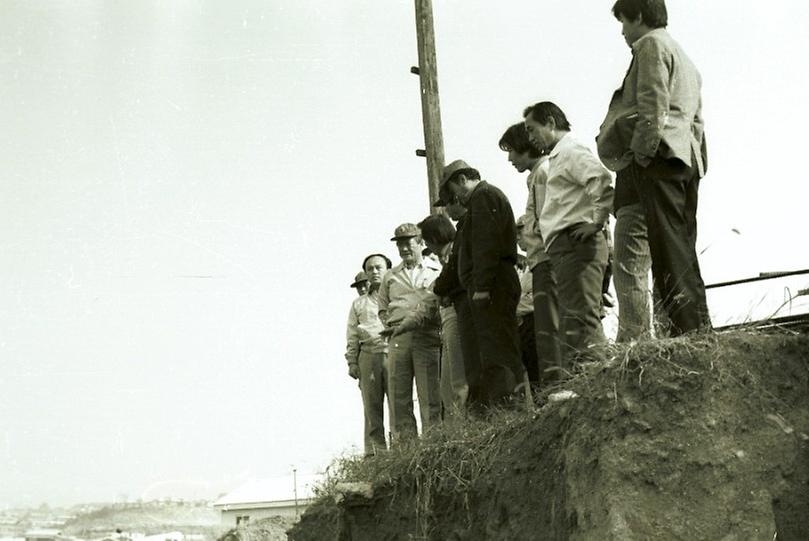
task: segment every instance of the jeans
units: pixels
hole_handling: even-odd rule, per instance
[[[441,343],[442,341],[440,380],[441,397],[445,418],[457,416],[465,409],[468,392],[458,324],[458,317],[454,306],[440,307],[441,323]]]
[[[644,208],[639,202],[620,207],[617,212],[614,236],[614,244],[615,256],[613,268],[613,278],[618,301],[619,319],[617,342],[627,342],[651,335],[651,310],[649,273],[651,268],[651,261]]]

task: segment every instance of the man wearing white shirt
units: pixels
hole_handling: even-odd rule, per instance
[[[540,213],[540,230],[553,266],[559,298],[560,314],[560,336],[564,358],[568,361],[591,345],[604,342],[605,338],[601,324],[602,284],[608,258],[608,246],[604,231],[612,206],[613,189],[611,175],[589,149],[570,134],[570,125],[563,111],[551,102],[540,102],[527,108],[523,113],[530,140],[539,148],[548,149],[549,165],[544,204]]]

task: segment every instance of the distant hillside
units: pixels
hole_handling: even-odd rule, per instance
[[[147,502],[147,503],[111,505],[77,517],[66,524],[62,531],[68,535],[85,536],[89,534],[99,535],[120,529],[126,532],[138,532],[149,534],[176,530],[185,533],[203,533],[215,538],[221,532],[219,512],[206,503],[175,503]]]

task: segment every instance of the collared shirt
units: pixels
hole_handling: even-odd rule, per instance
[[[645,166],[658,152],[665,158],[676,158],[693,167],[703,176],[707,169],[707,153],[704,136],[704,124],[701,111],[701,77],[697,69],[676,41],[661,27],[648,32],[632,44],[632,61],[620,88],[615,91],[597,137],[599,158],[613,171],[620,171],[634,160]]]
[[[379,312],[385,312],[386,323],[390,326],[398,323],[419,310],[423,310],[423,303],[437,303],[437,298],[430,287],[440,273],[440,265],[429,258],[423,258],[420,264],[408,271],[402,262],[386,273],[382,281],[379,291]]]
[[[581,143],[572,134],[567,133],[557,143],[549,155],[549,170],[544,204],[540,216],[540,227],[547,249],[561,232],[574,225],[584,223],[604,226],[612,209],[613,190],[611,174],[593,154],[589,148]]]
[[[520,318],[528,314],[533,313],[534,309],[533,302],[533,280],[531,271],[527,269],[522,271],[518,269],[517,272],[521,288],[521,292],[516,311],[517,318]]]
[[[528,196],[526,206],[526,218],[523,233],[523,241],[526,246],[526,253],[529,269],[533,269],[536,265],[549,259],[549,257],[545,251],[545,246],[539,226],[539,216],[544,204],[546,187],[549,165],[547,156],[541,156],[527,177]]]
[[[361,350],[370,353],[383,353],[387,351],[386,341],[379,334],[384,327],[378,315],[378,291],[373,291],[354,299],[349,313],[346,336],[347,342],[345,357],[349,364],[357,363]]]

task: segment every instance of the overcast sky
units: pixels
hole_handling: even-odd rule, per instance
[[[362,439],[361,399],[343,359],[346,315],[354,293],[348,287],[366,254],[378,251],[396,255],[390,236],[398,223],[418,221],[428,213],[425,163],[413,151],[423,146],[418,81],[408,70],[418,62],[412,1],[239,0],[102,2],[3,0],[0,4],[0,380],[0,507],[172,496],[209,499],[247,479],[322,470],[334,456],[359,450]],[[806,245],[806,127],[809,123],[809,74],[802,68],[809,46],[807,2],[669,0],[670,29],[702,72],[710,170],[701,188],[699,246],[706,282],[809,267]],[[527,105],[548,98],[563,107],[582,141],[592,142],[613,90],[619,85],[631,58],[607,0],[437,0],[434,7],[446,158],[464,158],[509,195],[518,216],[525,207],[525,180],[511,168],[496,141]],[[757,302],[756,293],[709,297],[716,319]]]

